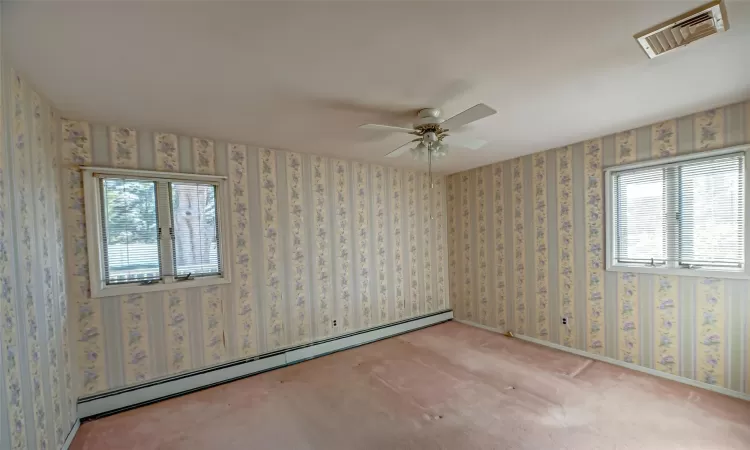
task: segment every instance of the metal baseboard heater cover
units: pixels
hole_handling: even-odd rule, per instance
[[[156,380],[143,384],[124,388],[82,398],[78,401],[78,418],[89,420],[146,405],[268,371],[308,360],[445,322],[453,319],[453,310],[443,310],[435,313],[330,338],[252,357]]]

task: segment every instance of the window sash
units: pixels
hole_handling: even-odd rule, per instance
[[[197,277],[220,276],[222,272],[222,252],[219,244],[220,238],[218,210],[218,187],[213,186],[214,213],[212,218],[214,222],[214,227],[204,226],[202,213],[198,215],[197,231],[200,235],[207,233],[213,233],[213,242],[205,242],[199,239],[199,253],[208,250],[208,261],[202,261],[204,256],[200,254],[201,261],[194,264],[180,264],[179,259],[187,257],[184,250],[180,251],[180,246],[178,241],[180,237],[187,237],[184,228],[187,226],[179,227],[177,222],[178,218],[176,209],[175,184],[187,188],[189,184],[196,184],[196,194],[197,208],[204,208],[208,205],[200,203],[198,186],[206,187],[212,185],[198,182],[196,183],[181,181],[177,182],[169,182],[165,199],[168,203],[170,221],[169,228],[173,274],[178,277],[186,277],[193,278]],[[216,253],[215,260],[216,269],[212,270],[214,265],[210,254],[212,245],[216,246]]]
[[[115,176],[99,178],[100,209],[99,213],[102,226],[101,246],[103,255],[102,278],[106,285],[119,285],[135,283],[139,284],[162,280],[162,255],[159,248],[161,230],[158,226],[159,209],[156,183],[150,180],[136,180]],[[112,270],[114,260],[122,259],[114,257],[111,247],[122,244],[114,244],[110,239],[110,231],[109,224],[111,211],[106,197],[108,190],[106,185],[108,180],[116,180],[124,182],[135,181],[144,181],[153,185],[154,207],[154,218],[157,229],[154,238],[155,238],[157,265],[156,269],[143,273],[142,277],[128,270],[121,270],[124,274],[118,275]],[[130,242],[126,242],[125,257],[129,263]],[[138,255],[142,258],[149,256],[144,251]],[[124,232],[130,231],[126,224]]]
[[[218,260],[219,271],[183,278],[175,276],[174,265],[174,248],[169,231],[172,225],[171,203],[168,199],[171,183],[188,183],[213,186],[213,194],[215,203],[214,216],[216,253],[223,256],[228,250],[226,212],[223,203],[227,197],[226,177],[200,174],[187,174],[128,169],[93,167],[81,167],[83,174],[87,233],[91,294],[93,298],[114,295],[120,295],[177,288],[205,286],[230,283],[231,261],[223,257]],[[156,194],[156,210],[158,254],[160,268],[159,276],[147,279],[141,278],[123,283],[110,283],[105,272],[109,263],[104,245],[106,238],[106,218],[101,212],[106,205],[103,186],[105,179],[122,179],[154,182]]]
[[[728,157],[720,157],[707,162],[704,166],[718,160],[725,159],[726,163],[722,165],[717,164],[712,167],[700,167],[691,173],[687,164],[680,168],[680,175],[679,179],[680,195],[679,212],[677,218],[680,226],[679,243],[680,241],[678,266],[695,266],[729,268],[742,268],[744,264],[744,205],[745,201],[744,182],[745,161],[743,155],[739,155],[735,158]],[[721,252],[734,253],[734,258],[715,257],[705,253],[701,254],[698,248],[698,243],[694,241],[694,229],[707,224],[699,219],[689,218],[691,212],[695,212],[698,195],[694,189],[684,189],[684,185],[692,181],[696,185],[700,180],[700,175],[711,175],[711,181],[715,181],[720,175],[730,175],[729,181],[737,181],[737,192],[728,191],[727,195],[736,195],[736,201],[725,201],[717,204],[717,209],[721,206],[734,210],[732,214],[736,222],[735,234],[733,238],[736,242],[724,242],[720,245],[715,245],[711,250],[715,252]],[[686,201],[684,197],[688,197],[691,201]],[[712,190],[717,188],[712,186]]]
[[[745,204],[747,200],[745,192],[746,176],[746,146],[694,155],[675,157],[668,160],[607,168],[607,194],[611,207],[607,222],[608,232],[608,247],[611,251],[608,266],[619,265],[637,267],[647,267],[661,270],[674,269],[681,270],[692,269],[724,270],[729,272],[746,271],[746,255]],[[636,178],[640,175],[653,170],[662,171],[664,180],[662,199],[666,206],[663,218],[664,223],[662,233],[666,238],[666,258],[655,257],[653,261],[648,257],[623,250],[627,237],[627,220],[623,220],[625,198],[622,177]],[[699,175],[713,174],[718,166],[726,173],[731,173],[734,163],[737,169],[735,178],[728,177],[726,183],[735,183],[737,193],[731,198],[717,203],[719,222],[723,218],[730,232],[734,224],[736,235],[725,234],[724,247],[711,247],[711,243],[704,243],[703,253],[695,247],[690,247],[691,237],[690,232],[699,224],[703,226],[713,223],[695,214],[688,218],[685,213],[693,210],[693,205],[688,203],[698,195],[697,191],[686,192],[685,183],[700,183],[694,179]],[[722,260],[721,250],[732,256]],[[711,182],[712,178],[704,184]]]

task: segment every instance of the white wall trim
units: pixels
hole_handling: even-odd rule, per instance
[[[73,425],[73,426],[68,435],[61,448],[61,450],[68,450],[70,447],[75,437],[80,426],[80,421],[78,418]]]
[[[440,323],[453,319],[453,312],[449,310],[428,316],[418,317],[407,321],[322,342],[303,347],[292,348],[287,351],[258,359],[193,374],[182,374],[171,380],[167,379],[161,382],[125,390],[97,396],[79,401],[78,406],[78,415],[80,419],[152,402],[227,381],[278,368],[331,353],[358,346]]]
[[[515,338],[574,354],[591,359],[603,362],[655,376],[689,385],[695,387],[704,389],[750,402],[750,394],[747,394],[722,387],[709,384],[695,380],[663,372],[634,364],[621,361],[611,358],[590,353],[574,348],[569,347],[527,336],[514,334]],[[497,333],[505,333],[505,331],[497,328],[490,327],[464,320],[454,319],[454,321],[478,328]]]

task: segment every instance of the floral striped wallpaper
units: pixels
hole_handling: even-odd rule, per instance
[[[59,120],[57,111],[39,95],[15,72],[9,71],[2,79],[2,134],[0,156],[0,297],[0,315],[2,319],[2,344],[0,350],[0,445],[2,449],[24,449],[39,450],[60,448],[77,419],[72,364],[68,340],[68,310],[63,259],[63,245],[57,151]]]
[[[448,308],[447,224],[444,178],[435,176],[433,192],[425,174],[298,153],[252,148],[244,145],[63,119],[61,157],[64,162],[63,211],[67,211],[65,235],[71,299],[76,309],[73,331],[78,345],[75,360],[81,373],[81,396],[85,396],[254,355]],[[230,188],[231,228],[225,232],[233,250],[234,274],[230,285],[94,299],[90,298],[81,181],[78,166],[82,164],[226,175]]]
[[[750,143],[750,102],[732,105],[452,175],[447,177],[450,295],[456,317],[503,330],[507,330],[734,390],[750,394],[750,282],[742,280],[606,272],[604,264],[603,167],[746,143]],[[493,255],[494,270],[484,270],[488,255]],[[569,320],[567,325],[561,324],[563,316]]]

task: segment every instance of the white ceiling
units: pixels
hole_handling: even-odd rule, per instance
[[[407,125],[411,113],[424,106],[443,107],[448,117],[481,101],[500,111],[496,115],[475,123],[466,133],[491,142],[480,151],[458,150],[437,165],[438,171],[454,172],[750,98],[750,3],[728,3],[730,30],[654,60],[648,60],[631,35],[695,6],[702,2],[435,2],[194,2],[32,2],[2,3],[2,40],[5,58],[70,117],[238,141],[269,148],[284,149],[422,169],[423,165],[407,156],[389,160],[382,156],[408,140],[402,136],[356,129],[361,123],[374,122]]]

